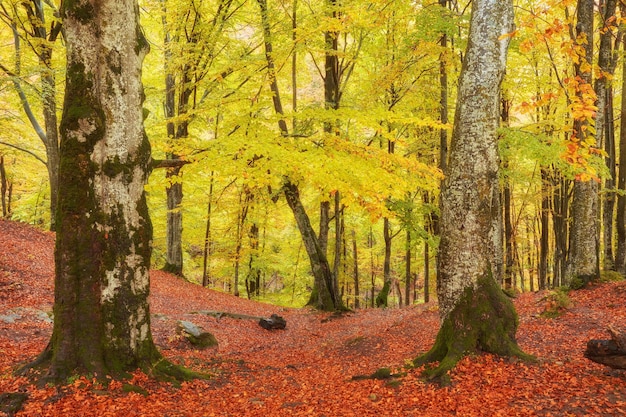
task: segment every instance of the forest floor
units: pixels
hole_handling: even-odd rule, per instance
[[[626,282],[604,283],[570,293],[571,304],[557,318],[545,318],[540,314],[550,306],[549,292],[525,293],[514,300],[520,319],[518,342],[525,351],[538,357],[537,363],[527,363],[481,354],[465,358],[451,373],[451,385],[443,388],[420,379],[420,369],[408,370],[404,376],[388,380],[351,380],[354,375],[370,374],[385,366],[402,373],[405,363],[431,347],[439,327],[436,304],[386,309],[366,309],[335,316],[306,309],[286,309],[209,290],[158,271],[152,273],[151,302],[153,335],[164,356],[175,362],[213,375],[212,379],[187,382],[178,387],[151,379],[138,371],[127,384],[115,381],[106,386],[84,378],[76,379],[64,387],[33,387],[24,378],[11,376],[15,366],[33,359],[47,344],[53,326],[45,313],[51,312],[53,300],[53,257],[54,235],[26,225],[0,220],[0,393],[26,392],[29,396],[18,416],[156,416],[171,417],[194,416],[575,416],[626,416],[626,371],[615,371],[582,357],[588,339],[608,339],[607,326],[626,326]],[[198,351],[176,333],[177,320],[190,320],[216,336],[220,346]],[[271,331],[261,328],[256,321],[194,314],[201,309],[268,317],[274,312],[287,320],[287,329]]]

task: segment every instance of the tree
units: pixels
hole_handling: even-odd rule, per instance
[[[62,11],[67,43],[67,72],[65,101],[60,129],[61,147],[59,202],[57,216],[54,325],[50,343],[36,362],[49,364],[49,378],[61,381],[73,373],[94,373],[101,377],[119,374],[139,368],[182,377],[184,372],[163,359],[154,345],[150,329],[150,313],[148,299],[152,231],[144,189],[151,167],[150,146],[143,127],[142,104],[144,97],[141,81],[142,61],[149,49],[138,22],[138,3],[133,0],[78,0],[65,3]]]
[[[570,285],[578,279],[584,283],[589,282],[599,276],[599,244],[598,221],[598,187],[595,181],[577,179],[574,183],[571,209],[572,221],[570,237],[570,251],[563,284]],[[593,55],[593,20],[594,0],[579,0],[577,11],[576,37],[581,49],[579,62],[575,65],[576,77],[579,83],[576,96],[577,102],[584,105],[585,101],[594,99],[584,86],[591,86],[592,78],[591,62]],[[575,115],[573,136],[572,141],[579,146],[595,147],[595,141],[589,130],[589,122],[587,117],[583,115]]]
[[[461,73],[449,163],[441,195],[441,237],[437,286],[442,324],[433,347],[414,361],[416,365],[438,361],[440,366],[427,372],[430,378],[443,378],[462,356],[477,349],[501,355],[527,357],[516,344],[515,337],[518,321],[514,308],[497,284],[502,268],[501,220],[499,194],[497,131],[499,120],[500,86],[504,73],[508,46],[513,28],[513,7],[511,1],[479,0],[473,2],[468,45]]]
[[[50,230],[56,230],[55,220],[57,200],[59,160],[59,147],[56,96],[56,84],[55,73],[52,65],[53,45],[61,31],[61,21],[53,19],[48,32],[44,4],[41,0],[21,1],[20,6],[25,10],[25,17],[20,13],[15,3],[7,8],[4,4],[0,4],[0,19],[4,20],[11,29],[13,33],[16,60],[14,73],[0,63],[0,68],[5,74],[13,79],[14,87],[19,96],[24,111],[29,121],[46,150],[46,165],[48,173],[50,192],[50,213],[51,217]],[[21,57],[22,53],[21,42],[22,37],[26,39],[27,43],[36,55],[40,66],[40,74],[41,82],[39,93],[41,99],[44,122],[44,128],[38,122],[22,84],[29,84],[21,79]],[[45,2],[47,6],[52,8],[56,16],[58,12],[52,2]]]

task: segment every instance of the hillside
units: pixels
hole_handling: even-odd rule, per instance
[[[626,415],[626,373],[615,371],[584,359],[583,352],[588,339],[607,338],[606,326],[626,327],[626,282],[609,283],[570,293],[572,304],[554,320],[539,315],[546,307],[546,292],[522,295],[514,301],[521,317],[517,340],[525,351],[539,356],[538,364],[527,364],[482,354],[464,359],[453,373],[451,387],[441,388],[421,382],[418,368],[395,380],[350,380],[353,375],[370,374],[384,365],[399,370],[405,363],[430,347],[437,332],[438,318],[435,304],[392,309],[366,309],[339,317],[303,309],[287,309],[239,298],[190,284],[157,270],[152,273],[151,300],[153,335],[163,354],[175,362],[215,375],[211,380],[185,383],[179,388],[149,380],[144,374],[136,373],[131,383],[142,388],[142,393],[127,392],[119,381],[103,387],[81,378],[67,387],[38,389],[11,375],[11,367],[34,358],[45,346],[53,328],[47,315],[53,304],[53,257],[54,235],[26,225],[0,220],[0,392],[28,391],[29,399],[18,416],[305,416],[493,416],[497,415],[516,416],[611,416]],[[190,320],[216,335],[220,347],[197,351],[176,334],[176,322],[181,319]],[[287,319],[286,331],[264,331],[255,321],[194,314],[201,309],[264,316],[276,313]]]

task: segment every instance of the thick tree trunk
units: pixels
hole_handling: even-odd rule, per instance
[[[167,367],[152,341],[148,297],[152,231],[144,189],[149,174],[150,147],[143,128],[141,70],[148,45],[139,28],[137,2],[130,0],[100,0],[96,8],[89,0],[66,2],[63,12],[67,44],[67,68],[66,95],[61,126],[61,151],[59,200],[57,223],[54,323],[51,341],[39,361],[50,360],[49,377],[61,381],[74,372],[94,373],[101,377],[120,374],[137,368]]]
[[[598,191],[598,187],[595,181],[587,181],[575,180],[573,190],[573,197],[571,209],[572,221],[570,236],[570,250],[564,280],[565,285],[578,284],[577,280],[584,284],[597,278],[599,274],[599,270]],[[591,62],[593,55],[593,16],[594,4],[593,0],[579,0],[577,12],[578,21],[576,26],[579,36],[586,36],[587,40],[584,45],[584,56],[580,56],[581,62]],[[581,141],[585,139],[588,134],[585,127],[588,122],[581,118],[574,121],[573,139]],[[592,75],[589,69],[585,70],[581,64],[575,65],[576,73],[584,83],[591,85]],[[578,95],[584,94],[579,90]]]
[[[501,206],[499,200],[497,133],[500,118],[499,109],[500,84],[504,74],[509,37],[506,35],[513,31],[513,7],[511,1],[475,0],[472,5],[469,41],[459,83],[459,91],[449,164],[442,190],[441,237],[439,261],[438,295],[442,325],[433,348],[415,360],[416,365],[438,361],[439,366],[427,372],[429,378],[443,378],[464,354],[478,350],[504,355],[526,356],[518,347],[515,340],[517,317],[513,306],[497,284],[502,268]]]

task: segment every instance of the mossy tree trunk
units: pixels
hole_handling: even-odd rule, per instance
[[[517,317],[513,306],[496,283],[502,272],[502,238],[498,175],[499,159],[497,151],[500,85],[504,74],[509,37],[505,35],[513,31],[513,7],[511,1],[475,0],[472,5],[472,13],[468,46],[461,74],[449,164],[441,195],[441,239],[439,257],[439,274],[437,286],[442,324],[433,349],[414,360],[416,365],[438,361],[439,366],[426,372],[430,378],[444,378],[463,355],[479,350],[506,356],[510,355],[525,356],[516,343]]]
[[[572,220],[570,236],[570,250],[563,284],[570,285],[577,281],[584,283],[594,280],[599,276],[599,232],[598,187],[595,181],[584,181],[578,179],[574,181],[571,209]],[[587,64],[592,62],[593,52],[593,34],[594,0],[579,0],[577,10],[577,37],[586,39],[582,49],[584,53],[580,58],[580,62],[575,65],[576,74],[584,84],[591,85],[592,81],[591,67]],[[588,139],[587,120],[579,117],[574,122],[573,140],[583,141]],[[576,94],[582,99],[584,94],[581,88]],[[605,130],[601,126],[598,132]],[[598,126],[599,119],[595,119]],[[604,126],[603,121],[599,125]]]
[[[150,313],[148,301],[152,230],[144,190],[150,170],[150,147],[143,126],[142,104],[144,97],[141,81],[142,61],[149,48],[138,24],[138,5],[136,0],[76,0],[65,4],[63,13],[67,51],[66,92],[61,127],[61,150],[59,199],[57,222],[54,318],[53,332],[49,345],[37,361],[49,365],[49,378],[62,381],[72,374],[120,375],[138,368],[163,370],[168,367],[154,345],[150,329]]]

